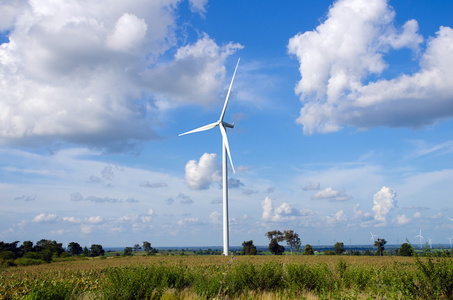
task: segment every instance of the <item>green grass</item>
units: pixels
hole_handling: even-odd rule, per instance
[[[306,299],[453,299],[453,260],[448,256],[420,258],[372,257],[327,256],[259,257],[244,257],[182,256],[127,257],[129,258],[85,259],[56,262],[44,265],[3,268],[0,272],[0,299],[164,299],[226,299]]]

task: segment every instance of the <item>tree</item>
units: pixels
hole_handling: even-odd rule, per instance
[[[314,255],[314,250],[312,246],[308,244],[306,244],[304,251],[304,253],[302,254],[307,255]]]
[[[383,256],[383,253],[385,249],[384,245],[388,242],[384,239],[381,239],[379,238],[375,241],[374,246],[378,248],[377,250],[377,254],[378,252],[380,256]]]
[[[274,255],[282,255],[282,254],[285,250],[285,248],[283,246],[279,245],[277,239],[271,239],[269,246],[269,251]]]
[[[284,236],[282,232],[278,230],[273,230],[275,231],[270,231],[265,234],[270,240],[275,239],[278,241],[276,242],[280,242],[284,240]]]
[[[69,252],[72,256],[77,256],[83,253],[83,249],[79,244],[75,242],[72,242],[68,244],[68,248]]]
[[[92,244],[90,248],[90,256],[92,257],[103,256],[105,252],[101,245],[96,244]]]
[[[287,244],[290,248],[291,254],[292,256],[292,251],[294,247],[297,251],[298,251],[300,247],[301,243],[300,239],[297,233],[296,233],[292,230],[285,230],[283,233],[283,238],[287,243]]]
[[[284,247],[278,244],[278,242],[280,242],[284,240],[284,236],[282,232],[278,230],[273,230],[275,231],[269,231],[264,235],[270,239],[269,250],[273,255],[280,255],[285,251]]]
[[[48,240],[44,239],[42,239],[36,243],[35,250],[37,252],[41,252],[45,250],[49,251],[52,255],[56,254],[55,255],[59,256],[65,251],[62,246],[62,243],[58,243],[55,241]]]
[[[133,248],[134,251],[136,252],[140,250],[141,248],[141,247],[139,244],[135,244]]]
[[[337,242],[334,246],[334,251],[336,255],[340,255],[345,251],[344,247],[344,243],[340,242]]]
[[[33,244],[33,242],[29,241],[24,241],[22,245],[19,248],[22,255],[22,256],[26,254],[24,253],[32,252],[34,251]]]
[[[124,250],[124,251],[123,255],[126,256],[132,256],[133,254],[133,248],[131,247],[126,247]]]
[[[87,247],[85,246],[83,249],[83,253],[82,251],[83,256],[89,256],[89,251]]]
[[[401,247],[398,252],[398,255],[403,256],[413,256],[414,250],[412,246],[408,243],[403,243],[401,246]]]
[[[253,240],[249,240],[251,241],[244,241],[242,244],[243,248],[242,251],[242,255],[255,255],[257,254],[257,250],[255,245],[253,244]]]
[[[143,244],[143,250],[147,253],[145,254],[149,255],[153,253],[157,253],[158,252],[156,248],[151,247],[151,243],[147,242],[149,241],[144,241]]]

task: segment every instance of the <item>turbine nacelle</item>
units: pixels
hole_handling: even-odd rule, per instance
[[[234,128],[234,124],[235,123],[231,124],[225,122],[222,122],[222,124],[226,127],[230,128]]]

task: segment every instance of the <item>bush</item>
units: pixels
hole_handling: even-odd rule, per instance
[[[15,260],[14,259],[14,264],[18,266],[22,266],[37,265],[48,263],[41,259],[37,259],[29,258],[21,257],[23,258],[19,258]]]

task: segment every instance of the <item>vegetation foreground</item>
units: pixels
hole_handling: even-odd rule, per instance
[[[0,269],[0,299],[213,299],[400,299],[453,299],[453,265],[451,257],[388,257],[342,256],[305,256],[301,255],[269,256],[242,256],[234,257],[212,256],[144,256],[97,258],[72,258],[60,259],[48,264],[28,266],[6,267]]]

